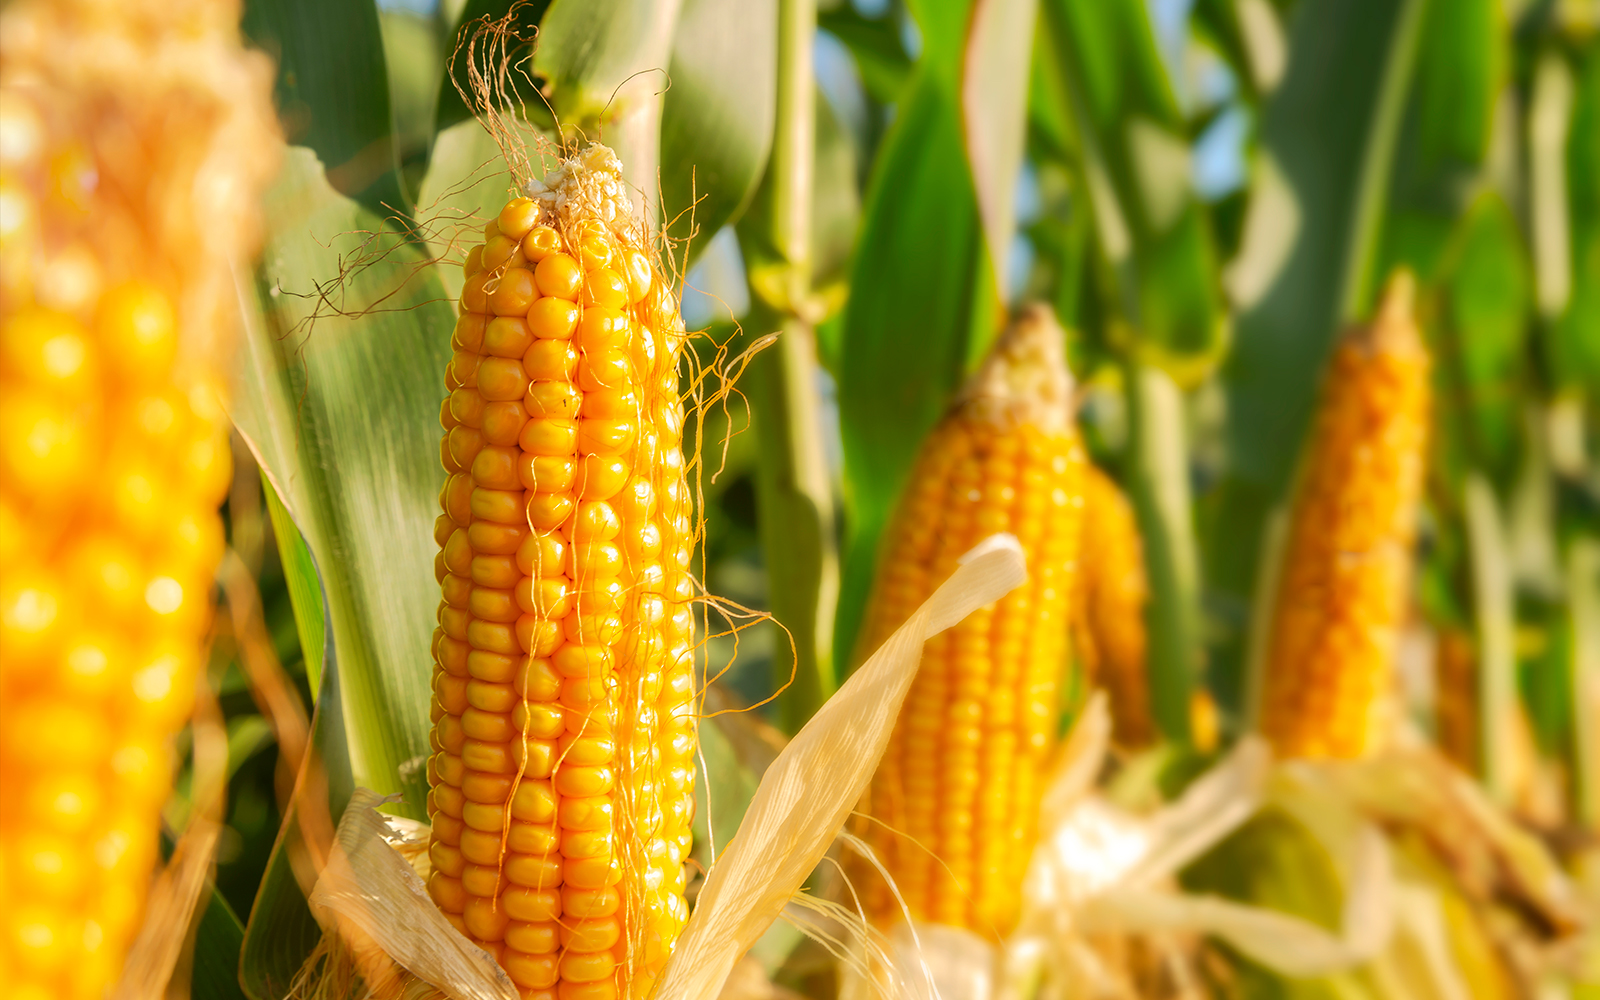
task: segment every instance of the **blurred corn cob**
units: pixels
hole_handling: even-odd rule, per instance
[[[1131,748],[1147,745],[1154,736],[1146,674],[1146,637],[1144,613],[1149,593],[1136,517],[1129,501],[1107,474],[1090,464],[1085,474],[1081,565],[1073,592],[1072,631],[1073,647],[1087,682],[1104,687],[1109,694],[1116,743]]]
[[[525,997],[595,1000],[648,995],[687,916],[684,861],[691,847],[696,734],[690,563],[696,536],[685,479],[677,363],[685,332],[669,282],[652,263],[610,150],[592,145],[527,197],[510,200],[469,257],[443,412],[442,461],[449,475],[436,532],[443,599],[434,644],[431,895],[454,924],[498,959]]]
[[[1389,282],[1372,323],[1347,332],[1333,353],[1298,486],[1283,558],[1264,667],[1260,717],[1262,730],[1282,756],[1355,757],[1372,745],[1376,710],[1392,685],[1395,634],[1404,605],[1425,452],[1428,406],[1428,357],[1412,316],[1413,279],[1404,271]]]
[[[1071,381],[1062,358],[1063,333],[1046,307],[1032,307],[1004,334],[954,410],[925,441],[888,537],[863,630],[861,652],[874,650],[954,569],[957,557],[991,533],[1011,532],[1027,552],[1029,580],[1023,587],[926,643],[923,660],[870,793],[868,834],[914,917],[1003,936],[1017,919],[1021,884],[1034,840],[1043,769],[1056,741],[1058,697],[1082,521],[1084,454],[1070,417]],[[884,924],[899,916],[899,904],[870,874],[869,917]]]
[[[0,16],[0,527],[0,870],[4,907],[0,975],[14,1000],[102,997],[115,978],[138,921],[157,852],[158,814],[172,779],[171,739],[190,713],[210,614],[212,574],[225,545],[217,507],[231,480],[226,419],[219,394],[233,337],[231,270],[257,239],[256,195],[276,161],[268,65],[241,50],[233,2],[55,0],[11,3]]]

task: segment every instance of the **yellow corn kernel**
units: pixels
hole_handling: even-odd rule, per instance
[[[1102,471],[1090,465],[1084,480],[1085,505],[1080,567],[1074,592],[1072,633],[1073,647],[1086,680],[1108,690],[1115,742],[1130,749],[1145,746],[1155,737],[1150,711],[1146,659],[1147,638],[1144,614],[1149,592],[1138,525],[1132,506],[1115,483]]]
[[[1412,315],[1413,279],[1403,271],[1388,284],[1373,322],[1347,332],[1333,353],[1296,493],[1280,573],[1262,676],[1261,729],[1281,756],[1355,758],[1374,746],[1383,700],[1393,683],[1394,644],[1404,605],[1425,455],[1429,399],[1429,359]]]
[[[514,199],[500,212],[496,242],[516,236],[532,269],[510,267],[503,282],[461,300],[485,351],[472,386],[453,389],[450,410],[463,420],[480,412],[483,435],[503,443],[473,446],[472,458],[454,444],[464,427],[447,431],[444,509],[441,626],[435,642],[435,756],[430,768],[432,851],[442,858],[429,885],[434,900],[470,938],[494,954],[525,997],[644,996],[669,954],[649,942],[673,942],[687,919],[683,868],[694,807],[693,584],[688,574],[695,537],[681,452],[677,357],[684,337],[675,294],[657,269],[639,296],[603,264],[647,244],[627,205],[614,155],[596,145],[568,162],[539,197]]]
[[[276,168],[270,65],[239,44],[239,5],[229,0],[139,0],[107,6],[94,0],[17,0],[0,11],[0,416],[0,782],[0,853],[8,912],[0,942],[0,978],[13,996],[104,997],[114,983],[139,920],[157,856],[160,809],[171,787],[173,737],[192,705],[223,534],[217,509],[229,482],[227,423],[215,395],[231,367],[233,264],[249,260],[259,224],[255,199]]]
[[[869,794],[867,836],[886,865],[914,918],[969,928],[995,938],[1008,932],[1017,920],[1023,876],[1032,850],[1044,769],[1056,741],[1059,684],[1066,658],[1067,625],[1080,542],[1085,456],[1070,413],[1071,381],[1062,357],[1063,333],[1046,307],[1033,307],[1004,334],[955,407],[923,444],[888,535],[858,649],[864,656],[877,647],[953,572],[958,556],[995,531],[1016,535],[1028,557],[1028,583],[928,642],[917,674]],[[869,913],[879,923],[893,922],[901,910],[886,886],[867,875]]]

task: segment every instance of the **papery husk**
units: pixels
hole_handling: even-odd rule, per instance
[[[313,955],[293,992],[297,996],[319,996],[319,980],[347,980],[352,968],[375,997],[401,997],[412,984],[412,977],[434,986],[453,1000],[520,1000],[516,988],[493,959],[452,927],[431,900],[413,857],[425,859],[427,828],[415,823],[400,825],[376,811],[388,799],[366,789],[357,789],[339,822],[332,850],[309,898],[310,909],[326,933],[324,955]]]

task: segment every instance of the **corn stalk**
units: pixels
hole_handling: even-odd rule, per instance
[[[836,687],[832,653],[833,613],[840,585],[831,482],[824,456],[818,413],[816,344],[811,312],[811,211],[815,138],[815,87],[811,68],[816,18],[815,0],[782,0],[779,4],[776,128],[767,174],[756,208],[741,233],[747,245],[755,244],[751,272],[753,311],[748,321],[752,332],[781,331],[776,344],[756,357],[746,377],[760,453],[757,471],[757,500],[772,615],[788,634],[776,636],[772,666],[773,691],[793,682],[780,701],[782,725],[790,732],[798,731]]]

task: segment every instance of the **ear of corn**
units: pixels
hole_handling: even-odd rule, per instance
[[[1028,555],[1028,583],[925,644],[922,663],[870,792],[868,834],[914,918],[969,928],[991,936],[1007,933],[1017,918],[1022,880],[1035,835],[1043,769],[1056,741],[1058,701],[1083,509],[1084,452],[1070,419],[1071,384],[1062,357],[1062,332],[1046,308],[1031,309],[1002,338],[955,410],[933,431],[920,452],[886,543],[863,633],[862,650],[869,653],[951,574],[960,555],[994,532],[1011,532]],[[882,924],[900,915],[899,903],[869,874],[868,914]]]
[[[431,896],[459,929],[494,955],[526,997],[592,1000],[647,995],[687,917],[684,862],[691,845],[695,739],[691,557],[696,535],[685,481],[677,365],[684,330],[670,286],[646,254],[611,151],[595,145],[547,179],[535,199],[514,198],[487,227],[487,242],[470,253],[444,403],[442,458],[449,477],[441,495],[436,572],[444,593],[434,640],[433,756],[430,761]]]
[[[1333,354],[1295,499],[1275,603],[1262,687],[1261,728],[1281,756],[1359,757],[1373,741],[1377,709],[1391,687],[1396,632],[1404,606],[1423,465],[1428,414],[1428,356],[1412,316],[1412,278],[1403,272],[1390,282],[1373,323],[1347,333]]]
[[[1073,649],[1087,681],[1107,689],[1111,708],[1115,740],[1125,748],[1146,746],[1154,737],[1147,684],[1145,607],[1149,592],[1136,516],[1127,498],[1106,474],[1089,464],[1084,479],[1084,515],[1081,566],[1073,593],[1072,631]]]
[[[188,717],[203,659],[213,573],[225,546],[217,507],[231,481],[227,422],[218,393],[233,327],[231,263],[249,250],[256,235],[255,199],[275,160],[268,65],[241,50],[233,2],[51,2],[10,4],[0,16],[0,782],[0,980],[14,1000],[103,997],[117,975],[157,859],[158,815],[171,783],[171,738]]]

